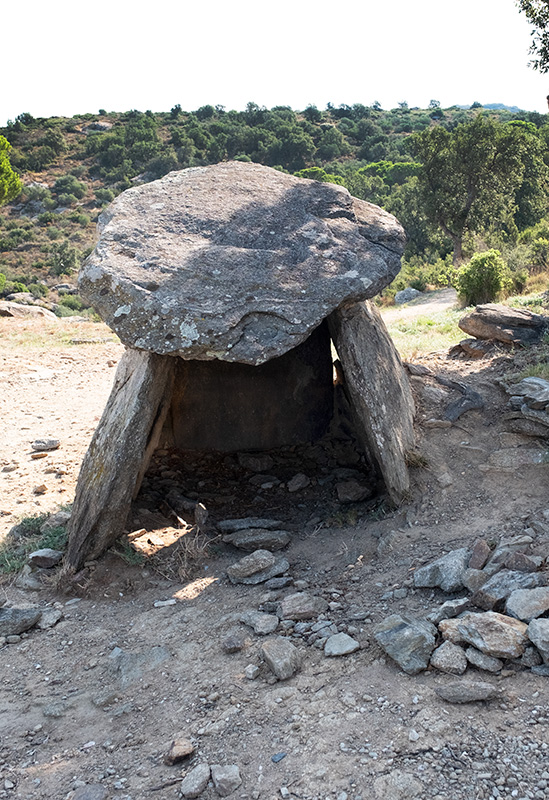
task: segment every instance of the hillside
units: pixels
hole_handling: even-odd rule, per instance
[[[229,159],[249,160],[309,177],[343,183],[355,195],[384,206],[401,217],[410,204],[402,193],[411,187],[418,168],[411,151],[412,134],[437,126],[450,130],[482,113],[502,124],[519,119],[539,130],[547,123],[545,114],[474,107],[441,109],[434,100],[428,109],[409,108],[404,103],[392,111],[361,105],[329,107],[322,111],[312,106],[299,113],[285,106],[268,110],[250,102],[242,113],[208,105],[189,113],[176,106],[166,113],[139,112],[87,114],[70,118],[34,118],[24,112],[0,132],[12,144],[11,163],[23,180],[24,190],[14,202],[0,209],[0,273],[6,276],[6,286],[0,285],[0,294],[29,289],[36,298],[58,301],[54,286],[73,285],[76,270],[95,242],[95,223],[102,208],[127,187],[161,177],[171,170],[214,163]],[[448,244],[430,233],[422,222],[418,229],[417,214],[410,212],[410,219],[403,220],[413,243],[410,256],[424,250],[428,262],[449,254]],[[65,294],[59,314],[77,313],[82,306],[78,298]]]

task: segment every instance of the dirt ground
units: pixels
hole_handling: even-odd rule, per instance
[[[310,520],[303,517],[315,500],[310,487],[286,496],[282,517],[293,538],[286,552],[294,585],[280,590],[230,584],[225,569],[243,554],[216,540],[208,553],[186,573],[149,564],[133,567],[111,552],[90,569],[70,595],[57,593],[53,582],[38,591],[19,590],[11,576],[0,583],[0,602],[16,607],[35,605],[60,609],[63,618],[48,631],[33,630],[20,641],[0,648],[0,798],[76,798],[80,800],[178,798],[181,777],[198,763],[238,765],[242,782],[231,796],[244,799],[293,797],[305,800],[399,800],[410,797],[462,800],[549,798],[549,735],[547,679],[509,662],[498,676],[468,668],[468,677],[496,684],[499,698],[486,703],[450,705],[435,695],[435,688],[454,679],[434,669],[409,677],[384,655],[372,637],[373,626],[391,612],[422,616],[448,598],[438,590],[413,589],[413,569],[480,536],[491,539],[532,530],[531,521],[549,508],[547,464],[528,466],[522,455],[541,443],[509,432],[502,417],[506,399],[494,379],[522,367],[532,354],[501,354],[476,362],[451,360],[441,353],[416,360],[437,374],[466,382],[484,397],[484,409],[468,412],[450,427],[430,427],[455,394],[428,375],[411,379],[417,403],[418,466],[414,468],[410,502],[395,511],[357,504],[327,511],[321,503]],[[122,346],[109,342],[58,348],[5,349],[0,356],[2,435],[0,439],[0,522],[3,536],[22,516],[53,511],[72,501],[79,465],[108,395]],[[302,654],[302,666],[294,677],[277,683],[259,656],[263,639],[238,621],[244,611],[267,607],[295,589],[295,583],[329,602],[326,618],[361,642],[357,653],[330,659],[297,629],[281,627]],[[188,762],[169,767],[162,761],[172,739],[189,736],[197,749]],[[32,460],[30,444],[35,438],[58,438],[62,446],[41,459]],[[242,649],[228,654],[222,645],[230,634],[241,638]],[[534,551],[547,557],[549,541],[534,532]],[[503,450],[515,457],[511,467],[497,466],[494,454]],[[219,796],[210,783],[201,796],[209,800]],[[257,679],[246,678],[248,665],[260,666]],[[241,508],[238,516],[257,515],[254,505]],[[0,320],[0,333],[16,323]],[[258,507],[264,517],[269,504],[263,499]]]

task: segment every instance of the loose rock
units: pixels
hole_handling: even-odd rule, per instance
[[[229,533],[247,529],[260,529],[273,530],[278,529],[283,525],[282,521],[265,518],[259,518],[250,517],[246,518],[242,518],[226,520],[223,520],[217,523],[217,527],[220,531]]]
[[[377,642],[390,657],[397,662],[406,673],[415,674],[427,668],[431,654],[435,647],[436,628],[428,622],[411,618],[403,615],[395,614],[388,617],[376,626],[374,630],[374,635]]]
[[[536,646],[540,653],[545,664],[549,664],[549,619],[534,619],[528,626],[528,637],[532,643]]]
[[[205,789],[210,778],[210,766],[206,764],[199,764],[186,775],[180,786],[180,791],[183,798],[197,798]]]
[[[301,657],[299,651],[287,640],[281,637],[278,637],[268,640],[261,646],[261,651],[264,661],[276,677],[280,680],[286,680],[293,676],[299,669],[301,665]]]
[[[544,579],[540,574],[535,574],[509,570],[502,570],[487,580],[472,597],[472,603],[483,609],[490,610],[500,604],[510,596],[512,592],[521,589],[530,589],[541,585]]]
[[[310,484],[310,479],[306,475],[302,473],[298,473],[291,478],[288,482],[287,487],[289,492],[293,493],[308,487]]]
[[[194,746],[190,740],[186,738],[177,738],[172,741],[169,750],[164,757],[164,763],[170,766],[180,762],[192,754],[195,750]]]
[[[286,597],[279,603],[279,615],[282,619],[301,620],[309,619],[317,616],[327,610],[328,604],[323,598],[303,592],[297,592]]]
[[[469,550],[466,548],[460,548],[445,555],[435,561],[416,570],[414,574],[414,585],[417,587],[440,587],[443,591],[450,592],[456,591],[463,587],[463,575],[467,567],[469,556]]]
[[[341,632],[331,636],[326,641],[324,647],[324,652],[326,656],[331,657],[342,656],[347,655],[356,651],[360,648],[360,643],[345,633]]]
[[[498,695],[498,691],[497,687],[489,683],[480,681],[464,681],[447,684],[446,686],[435,687],[435,691],[438,696],[450,703],[461,704],[472,702],[488,700]]]
[[[273,530],[258,528],[249,528],[240,530],[223,536],[223,541],[245,551],[254,551],[259,549],[273,551],[280,549],[288,545],[291,539],[290,533],[282,530]]]
[[[506,613],[511,616],[523,621],[529,622],[545,613],[549,608],[549,587],[543,587],[529,589],[520,589],[511,593],[507,600],[505,608]]]
[[[500,672],[503,667],[503,662],[497,658],[493,657],[481,652],[475,648],[469,646],[465,651],[465,655],[468,662],[480,669],[493,673]]]
[[[32,628],[38,621],[41,615],[41,611],[36,608],[0,608],[0,636],[6,636],[17,635]]]
[[[285,559],[276,559],[272,553],[266,550],[257,550],[248,556],[243,557],[240,561],[231,566],[227,570],[227,574],[232,583],[255,584],[263,582],[271,578],[284,573],[289,569],[289,562]]]
[[[252,610],[243,613],[239,618],[241,622],[251,627],[257,635],[268,635],[272,633],[277,629],[280,620],[278,616],[257,611]]]
[[[431,656],[430,665],[440,671],[452,674],[461,675],[466,671],[467,665],[467,661],[463,649],[450,641],[446,641],[436,649]]]
[[[220,797],[225,797],[231,794],[240,786],[242,782],[238,765],[229,765],[225,766],[219,765],[211,765],[211,775],[214,785],[215,790]]]
[[[527,627],[523,622],[496,612],[489,611],[485,613],[472,613],[468,612],[460,618],[449,620],[444,620],[439,624],[439,628],[444,638],[455,643],[462,641],[472,645],[482,652],[498,658],[517,658],[521,656],[527,643]]]
[[[27,559],[30,566],[42,568],[51,568],[59,564],[63,557],[63,551],[56,550],[49,548],[45,548],[30,553]]]

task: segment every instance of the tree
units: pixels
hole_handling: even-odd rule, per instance
[[[541,158],[538,138],[527,130],[518,126],[497,123],[480,113],[473,121],[460,124],[451,133],[440,125],[413,135],[413,152],[422,166],[418,178],[424,212],[428,220],[437,225],[452,242],[454,263],[457,267],[463,260],[463,237],[467,231],[480,231],[496,220],[503,220],[512,216],[516,209],[516,194],[523,183],[526,166],[529,162],[529,192],[544,193],[546,171]]]
[[[525,14],[528,20],[532,25],[532,44],[530,48],[530,52],[535,58],[529,63],[532,67],[542,73],[547,73],[549,69],[549,0],[517,0],[518,9]]]
[[[12,148],[6,137],[0,135],[0,206],[5,204],[16,198],[20,193],[22,189],[22,184],[19,178],[12,168],[9,159],[9,154]]]

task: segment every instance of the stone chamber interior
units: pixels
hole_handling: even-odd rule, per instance
[[[383,485],[370,459],[357,438],[341,369],[325,321],[300,345],[280,357],[257,367],[218,361],[178,361],[173,397],[159,445],[152,457],[133,508],[134,529],[194,523],[197,503],[206,507],[210,526],[223,519],[253,516],[275,518],[290,526],[349,523],[374,510],[382,501]]]

